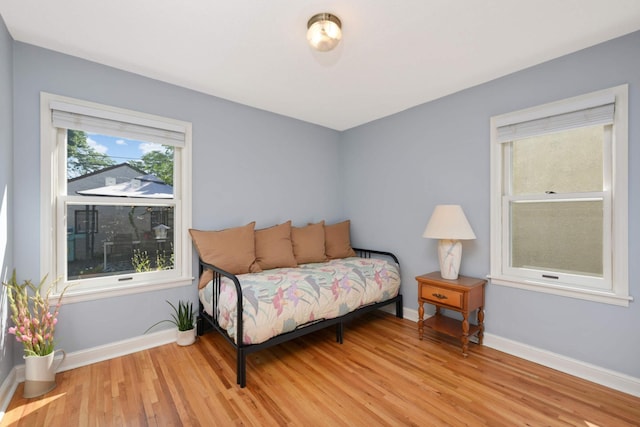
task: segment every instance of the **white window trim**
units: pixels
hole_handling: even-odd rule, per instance
[[[489,277],[492,284],[500,285],[580,299],[628,307],[632,298],[629,294],[628,265],[628,85],[623,85],[591,93],[490,118],[491,194],[490,208],[491,256],[491,272]],[[541,280],[530,280],[508,274],[507,261],[503,255],[503,232],[502,189],[506,184],[503,179],[506,166],[504,162],[502,144],[499,140],[497,128],[507,123],[529,120],[583,108],[611,96],[615,97],[614,123],[612,141],[613,168],[611,175],[612,212],[611,249],[612,262],[611,289],[601,290],[583,288]]]
[[[57,227],[63,226],[62,212],[57,206],[56,200],[61,180],[66,179],[66,171],[55,176],[58,164],[57,129],[53,126],[51,118],[51,103],[61,103],[103,113],[105,117],[121,117],[132,118],[139,123],[161,123],[170,129],[174,128],[183,130],[185,135],[184,147],[180,147],[181,155],[176,157],[176,170],[187,172],[182,175],[182,188],[176,188],[176,209],[181,209],[180,224],[176,223],[176,240],[174,256],[181,259],[175,264],[181,267],[174,277],[168,278],[150,272],[118,285],[111,284],[107,286],[72,286],[65,292],[65,303],[69,303],[107,298],[176,287],[192,285],[192,249],[188,234],[192,221],[191,170],[192,158],[191,153],[192,127],[191,123],[153,115],[42,92],[40,105],[41,151],[40,165],[41,181],[40,220],[40,278],[47,274],[52,280],[58,269],[56,256],[57,250]],[[53,296],[54,298],[61,289],[57,289]]]

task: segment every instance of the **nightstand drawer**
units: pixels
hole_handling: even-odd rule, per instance
[[[427,285],[423,285],[421,288],[421,294],[420,296],[426,300],[448,305],[454,307],[458,308],[462,308],[463,300],[463,293],[454,290],[444,289],[439,287]]]

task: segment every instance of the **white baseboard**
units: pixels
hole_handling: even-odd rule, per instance
[[[555,353],[518,342],[485,332],[483,341],[483,345],[571,375],[635,396],[640,397],[640,379]],[[418,311],[404,307],[404,318],[416,322],[418,318]],[[395,313],[395,309],[392,305],[382,309],[391,313]]]
[[[61,365],[58,372],[64,371],[84,366],[122,356],[173,342],[176,340],[176,329],[169,329],[137,337],[67,354],[65,361]],[[24,363],[14,367],[0,386],[0,422],[19,383],[25,380],[24,371],[25,367]]]
[[[640,379],[578,360],[545,350],[534,347],[491,334],[485,332],[483,344],[487,346],[495,349],[542,365],[607,387],[635,396],[640,397]]]
[[[146,335],[141,336],[96,347],[67,354],[66,358],[57,371],[61,372],[122,356],[173,342],[176,340],[176,333],[175,329],[169,329]],[[25,381],[24,370],[25,364],[15,366],[16,374],[17,383]]]
[[[406,319],[416,322],[417,322],[418,318],[418,314],[417,310],[406,308],[408,307],[403,307],[403,318]],[[395,315],[395,305],[391,304],[380,308],[380,310]]]
[[[592,382],[629,394],[640,397],[640,379],[584,362],[494,335],[489,333],[484,333],[484,345],[495,349]],[[121,341],[68,354],[59,371],[64,371],[84,366],[174,342],[176,338],[176,330],[170,329]],[[24,363],[14,367],[0,386],[0,422],[19,383],[24,381]],[[404,306],[404,318],[416,322],[418,318],[418,311]],[[383,307],[383,311],[395,314],[395,306]]]
[[[417,323],[418,321],[418,311],[413,309],[410,309],[405,307],[404,306],[403,311],[404,318],[412,321]],[[425,315],[425,318],[431,317],[429,315]]]
[[[121,341],[68,354],[59,371],[64,371],[84,366],[122,356],[155,347],[167,344],[176,341],[176,329],[169,329],[153,333],[148,334]]]
[[[16,367],[12,368],[7,377],[0,386],[0,421],[1,421],[8,407],[17,387],[19,382],[16,378]]]

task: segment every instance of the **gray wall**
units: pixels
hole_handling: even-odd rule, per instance
[[[635,34],[475,87],[387,118],[340,133],[22,43],[12,42],[5,29],[0,27],[0,88],[14,91],[13,120],[2,96],[2,121],[14,122],[13,159],[19,166],[11,175],[0,171],[0,183],[14,185],[12,229],[18,230],[2,266],[16,266],[22,279],[39,277],[39,91],[44,91],[193,122],[194,228],[210,229],[237,226],[256,219],[259,228],[291,219],[297,224],[324,219],[331,221],[351,217],[355,245],[396,251],[403,265],[403,291],[407,307],[417,308],[414,276],[437,269],[436,242],[420,237],[435,204],[462,203],[478,238],[464,243],[462,273],[481,277],[489,272],[489,116],[630,82],[630,293],[638,295],[640,267],[632,261],[639,258],[638,233],[639,201],[640,130],[636,119],[640,94],[640,32]],[[640,345],[634,325],[640,324],[640,311],[635,301],[628,309],[506,288],[493,285],[487,288],[487,330],[491,333],[638,377]],[[66,305],[62,308],[59,328],[60,346],[71,352],[140,335],[148,325],[168,314],[165,299],[195,298],[195,288],[184,288]],[[11,155],[10,134],[1,126],[1,156]],[[3,356],[0,368],[4,373],[15,359]]]
[[[627,83],[630,91],[629,170],[629,226],[630,294],[640,299],[640,242],[640,134],[640,31],[632,34],[487,83],[344,132],[342,136],[341,154],[344,166],[345,216],[351,219],[354,239],[359,245],[383,248],[395,251],[403,264],[402,287],[407,307],[418,308],[414,276],[438,269],[436,240],[423,239],[421,235],[435,205],[447,203],[461,204],[477,236],[477,240],[463,242],[462,274],[483,277],[489,273],[489,162],[489,120],[491,116]],[[486,332],[634,376],[640,378],[640,340],[637,327],[640,323],[640,308],[637,301],[625,308],[493,285],[487,287],[486,314]]]
[[[5,283],[11,275],[13,262],[13,227],[11,227],[13,216],[12,205],[13,189],[12,191],[13,155],[12,143],[13,139],[13,106],[12,39],[8,32],[2,17],[0,17],[0,280]],[[10,323],[8,308],[6,302],[5,288],[3,286],[0,290],[0,381],[6,378],[14,364],[13,351],[15,341],[13,336],[5,333]]]
[[[341,205],[338,193],[338,132],[240,105],[136,75],[14,41],[15,110],[15,163],[21,165],[14,173],[15,187],[14,208],[17,214],[13,225],[21,237],[15,239],[15,265],[22,278],[36,278],[40,275],[38,258],[40,185],[39,166],[39,93],[43,91],[193,122],[193,227],[204,229],[214,229],[242,225],[255,219],[257,227],[264,227],[291,219],[298,225],[322,219],[333,220],[340,219]],[[169,308],[165,301],[189,298],[196,302],[196,286],[65,305],[61,309],[58,331],[59,346],[68,352],[81,350],[137,336],[157,320],[168,317]]]

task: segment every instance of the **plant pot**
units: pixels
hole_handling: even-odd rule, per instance
[[[66,357],[64,350],[56,350],[62,353],[62,359],[54,360],[56,351],[44,356],[24,356],[25,362],[25,381],[23,395],[24,398],[31,398],[43,395],[54,389],[56,386],[55,378],[56,372]]]
[[[177,330],[177,336],[176,341],[178,345],[182,346],[186,346],[190,345],[194,343],[196,338],[195,332],[195,328],[192,328],[192,329],[184,331]]]

